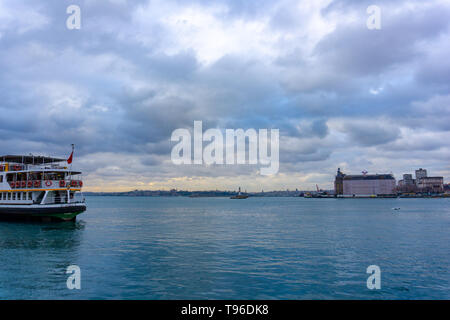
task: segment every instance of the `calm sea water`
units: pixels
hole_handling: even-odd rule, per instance
[[[87,197],[88,211],[79,216],[77,223],[34,223],[0,222],[0,299],[450,299],[450,199],[352,199],[252,198],[245,200],[232,200],[225,198],[199,198]],[[374,264],[381,268],[381,290],[372,291],[366,288],[366,267]],[[81,269],[81,290],[68,290],[66,286],[66,267],[77,264]]]

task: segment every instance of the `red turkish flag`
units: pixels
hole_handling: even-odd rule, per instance
[[[70,164],[72,163],[73,157],[73,150],[70,156],[67,160],[67,163]]]

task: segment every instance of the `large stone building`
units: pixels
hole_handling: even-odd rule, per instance
[[[425,177],[417,179],[416,178],[416,183],[419,190],[423,192],[437,192],[439,193],[444,191],[444,188],[443,177]]]
[[[386,196],[395,194],[396,181],[392,174],[380,174],[370,175],[365,173],[361,175],[348,175],[344,174],[338,169],[335,181],[335,192],[337,196],[350,197],[363,197]]]
[[[338,168],[337,175],[336,175],[334,184],[335,190],[335,195],[343,195],[343,178],[346,176],[340,170],[340,168]]]
[[[412,179],[412,174],[403,174],[403,180],[399,180],[398,185],[398,191],[403,192],[427,192],[440,193],[444,191],[444,184],[443,177],[427,177],[427,170],[421,168],[415,171],[415,175],[416,179]]]
[[[416,180],[414,178],[413,180],[412,174],[403,174],[403,179],[398,181],[398,186],[397,191],[401,192],[402,193],[412,193],[417,192]]]
[[[412,177],[412,174],[403,174],[403,179],[398,181],[399,186],[413,186],[415,185],[415,181]]]

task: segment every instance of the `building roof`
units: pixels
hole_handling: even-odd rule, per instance
[[[5,156],[0,156],[0,162],[10,162],[24,164],[44,164],[60,162],[66,161],[66,159],[42,156],[24,155],[3,155]]]
[[[433,179],[442,179],[443,181],[443,176],[427,177],[429,176],[425,177],[418,178],[418,180],[422,180]]]
[[[345,175],[344,180],[392,180],[390,179],[395,180],[395,179],[392,174],[377,174],[375,175]]]

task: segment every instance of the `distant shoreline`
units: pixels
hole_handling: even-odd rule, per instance
[[[174,190],[166,191],[168,190],[158,190],[154,191],[146,190],[133,190],[135,191],[117,192],[82,192],[86,196],[111,196],[134,197],[180,197],[201,198],[224,197],[231,197],[237,195],[238,191],[196,191]],[[375,197],[367,196],[346,197],[322,196],[311,196],[311,191],[291,191],[287,190],[285,191],[253,192],[245,192],[241,193],[253,197],[300,197],[320,199],[382,199],[391,198],[414,199],[421,198],[425,199],[436,198],[450,198],[450,196],[446,194],[427,194],[410,196],[401,195],[379,196]]]
[[[238,194],[238,191],[221,191],[217,190],[213,191],[196,191],[174,190],[166,191],[168,190],[158,190],[154,191],[146,190],[133,190],[135,191],[117,192],[83,192],[84,195],[89,196],[124,196],[137,197],[141,196],[150,197],[190,197],[194,198],[201,197],[230,197]],[[253,197],[300,197],[304,195],[307,191],[291,191],[287,190],[285,191],[254,192],[244,192],[242,193]]]

